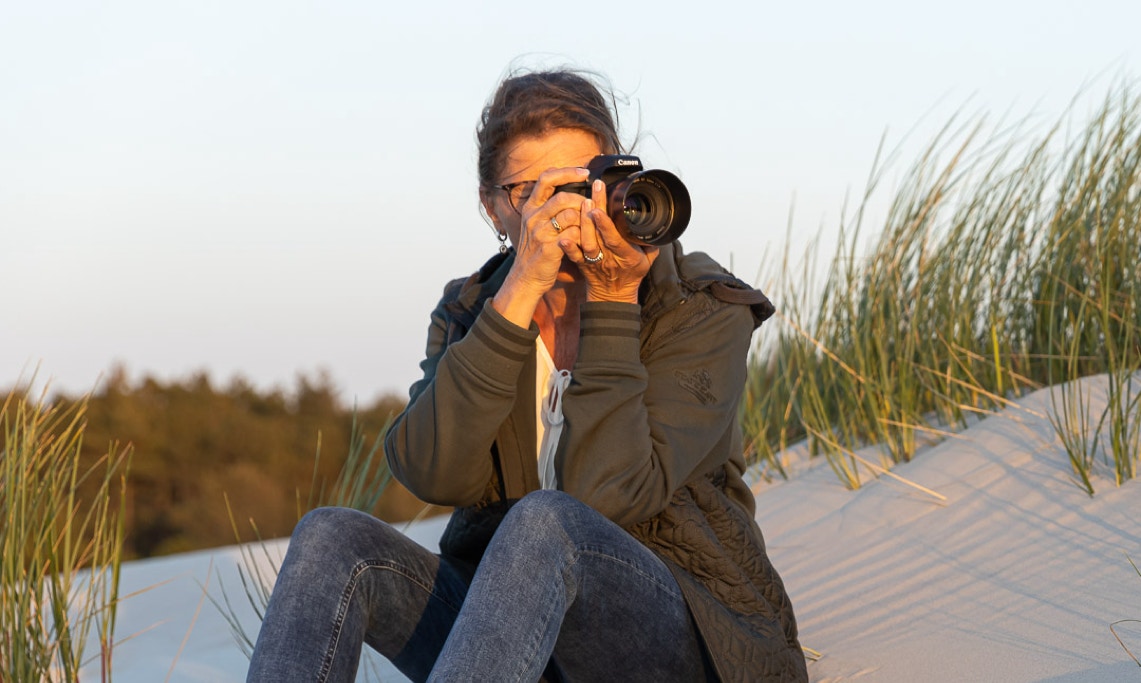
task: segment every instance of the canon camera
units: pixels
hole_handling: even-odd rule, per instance
[[[571,192],[589,197],[591,185],[595,179],[601,179],[607,187],[607,209],[611,219],[621,234],[630,242],[648,246],[665,244],[675,241],[687,227],[692,212],[688,190],[677,176],[665,170],[644,170],[640,158],[630,155],[598,155],[588,163],[589,181],[558,186],[555,192]]]

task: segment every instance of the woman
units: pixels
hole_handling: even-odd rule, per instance
[[[516,75],[505,79],[485,109],[478,131],[480,200],[500,240],[500,253],[470,277],[450,283],[432,316],[422,377],[411,389],[409,404],[386,434],[386,454],[395,477],[425,501],[456,507],[435,556],[367,514],[335,509],[314,510],[298,524],[280,573],[251,664],[249,680],[352,680],[364,640],[414,680],[465,681],[702,681],[808,680],[791,606],[753,519],[754,502],[741,477],[744,466],[737,414],[752,332],[773,310],[768,301],[701,254],[685,255],[677,243],[645,248],[624,240],[607,214],[605,186],[595,181],[589,198],[555,188],[588,178],[584,168],[594,156],[621,151],[612,109],[590,78],[567,70]]]

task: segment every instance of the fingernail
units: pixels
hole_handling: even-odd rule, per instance
[[[578,174],[578,175],[582,176],[589,175],[589,171],[587,168],[581,167],[576,169]]]
[[[593,183],[593,190],[596,192],[602,192],[604,188],[604,184],[600,179],[596,179]]]
[[[594,207],[593,201],[590,199],[586,199],[583,203],[583,209],[588,212],[592,210]]]

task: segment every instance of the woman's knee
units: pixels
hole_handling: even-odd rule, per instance
[[[391,544],[391,537],[399,533],[389,525],[370,515],[353,509],[333,507],[324,507],[308,512],[297,524],[291,537],[288,553],[302,559],[310,559],[321,562],[354,565],[359,562],[383,554],[385,547]]]
[[[566,518],[579,513],[585,505],[569,494],[555,490],[537,490],[526,495],[513,505],[508,515],[523,518],[541,524]]]
[[[567,493],[553,490],[540,490],[528,494],[519,500],[509,511],[503,522],[509,533],[531,535],[551,540],[561,537],[573,543],[579,541],[583,530],[593,528],[598,524],[606,523],[605,518],[599,513]],[[560,530],[561,534],[551,533]]]

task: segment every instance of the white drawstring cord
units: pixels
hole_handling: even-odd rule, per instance
[[[567,370],[560,370],[551,374],[548,381],[548,395],[543,404],[542,413],[546,427],[539,459],[539,470],[542,489],[554,489],[556,485],[554,467],[554,456],[562,430],[564,419],[562,408],[562,398],[571,381],[571,373]]]

